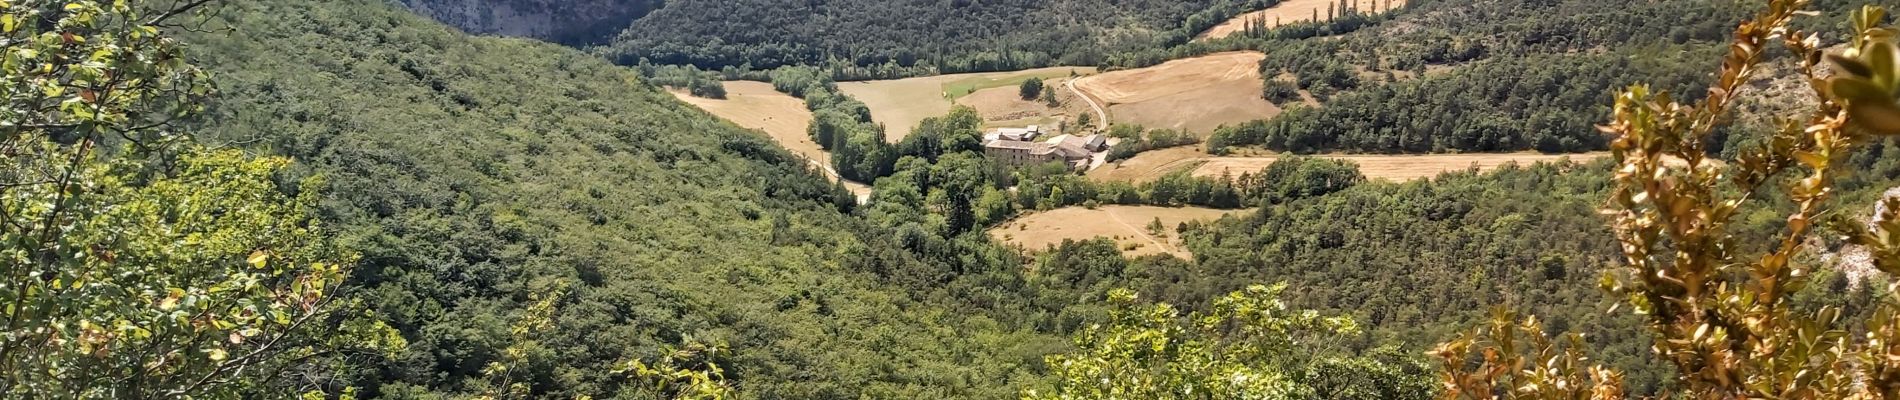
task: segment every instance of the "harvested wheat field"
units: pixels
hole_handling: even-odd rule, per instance
[[[886,140],[893,143],[901,140],[923,119],[947,114],[953,103],[952,89],[960,94],[992,87],[1004,86],[1033,77],[1051,78],[1094,73],[1094,67],[1052,67],[1020,71],[958,74],[877,81],[842,82],[837,85],[842,92],[864,103],[870,110],[874,121],[886,127]]]
[[[831,173],[829,154],[810,139],[807,128],[813,117],[802,100],[777,91],[768,83],[749,81],[731,81],[723,83],[728,93],[726,99],[714,99],[692,96],[681,90],[668,90],[677,98],[742,127],[761,131],[784,147],[826,169],[828,176],[838,179],[835,173]],[[857,182],[845,181],[845,186],[862,199],[868,197],[871,187]]]
[[[1196,36],[1194,41],[1212,40],[1226,37],[1246,30],[1249,25],[1261,25],[1265,28],[1269,29],[1288,24],[1313,20],[1316,15],[1321,19],[1326,19],[1329,4],[1336,8],[1339,0],[1284,0],[1273,7],[1263,10],[1241,14]],[[1405,4],[1406,0],[1349,0],[1352,9],[1382,12],[1401,7]]]
[[[1195,176],[1218,176],[1224,173],[1233,176],[1260,171],[1282,156],[1266,153],[1223,157],[1207,154],[1192,146],[1186,146],[1145,152],[1118,163],[1110,163],[1089,172],[1087,176],[1098,181],[1148,182],[1174,172],[1189,171]],[[1444,172],[1467,169],[1475,166],[1484,171],[1508,163],[1524,165],[1567,158],[1580,163],[1607,156],[1606,152],[1570,154],[1546,154],[1522,152],[1516,153],[1393,155],[1326,155],[1322,157],[1350,160],[1358,164],[1362,173],[1370,179],[1402,181],[1434,177]]]
[[[1044,84],[1055,89],[1058,106],[1051,108],[1045,100],[1025,100],[1021,98],[1018,87],[1014,85],[981,89],[956,99],[955,104],[974,108],[983,119],[985,127],[1017,127],[1031,125],[1053,127],[1089,111],[1089,106],[1072,92],[1063,88],[1069,78],[1064,77],[1047,80]]]
[[[1191,253],[1182,247],[1175,229],[1182,223],[1194,220],[1215,220],[1224,215],[1241,212],[1245,210],[1222,210],[1188,207],[1177,208],[1144,206],[1103,206],[1095,209],[1072,207],[1031,214],[993,228],[988,232],[992,237],[1034,251],[1040,251],[1059,244],[1066,240],[1085,240],[1100,237],[1115,240],[1125,255],[1171,254],[1183,258],[1191,258]],[[1158,218],[1164,228],[1161,235],[1150,235],[1147,225]]]
[[[1368,178],[1392,181],[1403,181],[1432,178],[1444,172],[1462,170],[1475,167],[1482,171],[1513,163],[1526,166],[1534,163],[1555,161],[1566,158],[1579,163],[1610,155],[1606,152],[1570,154],[1545,154],[1524,152],[1520,153],[1394,155],[1328,155],[1323,157],[1349,160],[1358,164],[1362,173]],[[1193,176],[1218,176],[1226,172],[1232,176],[1263,170],[1278,157],[1218,157],[1207,159],[1194,170]]]
[[[1086,173],[1091,179],[1103,182],[1111,181],[1144,182],[1155,179],[1173,172],[1193,170],[1213,156],[1199,150],[1197,146],[1184,146],[1149,151],[1141,153],[1132,158],[1105,164]]]
[[[1262,97],[1263,82],[1258,63],[1266,57],[1260,52],[1240,51],[1170,61],[1153,67],[1109,72],[1081,78],[1076,81],[1076,88],[1107,105],[1113,124],[1136,124],[1151,128],[1167,128],[1207,135],[1219,126],[1269,118],[1282,110]]]

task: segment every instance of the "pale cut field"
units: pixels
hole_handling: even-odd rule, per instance
[[[1045,85],[1055,88],[1056,97],[1059,103],[1059,107],[1049,107],[1044,100],[1022,100],[1017,86],[996,87],[978,90],[955,100],[955,104],[972,107],[983,118],[985,127],[1018,127],[1030,125],[1053,127],[1064,121],[1072,120],[1074,116],[1089,112],[1086,104],[1063,86],[1069,79],[1064,77],[1046,80]]]
[[[1545,154],[1525,152],[1519,153],[1397,155],[1325,155],[1320,157],[1349,160],[1358,164],[1362,173],[1369,179],[1378,179],[1398,182],[1435,177],[1444,172],[1464,170],[1475,167],[1482,171],[1513,163],[1522,166],[1528,166],[1535,163],[1555,161],[1566,158],[1579,163],[1607,156],[1608,152],[1569,154]],[[1232,176],[1261,171],[1279,157],[1219,157],[1208,159],[1194,170],[1193,175],[1202,177],[1217,176],[1226,173]]]
[[[1028,76],[1047,77],[1066,77],[1072,72],[1078,74],[1092,74],[1097,70],[1093,67],[1051,67],[1018,71],[942,75],[892,80],[849,82],[842,82],[837,85],[842,92],[864,103],[870,110],[874,121],[886,127],[886,141],[894,143],[900,141],[925,118],[946,115],[954,103],[947,93],[947,86],[952,84],[967,85],[985,80],[1005,81]]]
[[[1131,257],[1152,254],[1168,254],[1188,260],[1192,255],[1181,244],[1174,229],[1181,223],[1197,220],[1215,220],[1224,215],[1243,212],[1247,210],[1223,210],[1189,207],[1117,206],[1103,206],[1092,210],[1082,207],[1070,207],[1027,215],[988,230],[991,237],[1035,251],[1042,251],[1068,240],[1085,240],[1100,237],[1115,240],[1124,254]],[[1149,235],[1146,226],[1158,217],[1165,228],[1164,237]],[[1132,245],[1140,245],[1132,250],[1127,250]]]
[[[1076,81],[1076,87],[1090,96],[1105,103],[1114,124],[1135,124],[1150,128],[1165,128],[1190,132],[1205,136],[1219,126],[1269,118],[1280,113],[1280,108],[1262,98],[1263,81],[1259,71],[1259,62],[1266,57],[1262,52],[1236,51],[1176,60],[1145,68],[1109,72],[1082,78]]]
[[[676,97],[741,127],[760,131],[789,150],[812,161],[827,170],[827,174],[835,181],[839,178],[829,171],[830,155],[810,139],[807,128],[813,118],[802,99],[776,91],[770,83],[750,81],[729,81],[724,83],[727,93],[727,99],[714,99],[692,96],[681,90],[668,90]],[[845,186],[861,198],[867,197],[871,187],[858,182],[844,181]]]
[[[1315,13],[1322,19],[1326,18],[1328,4],[1338,4],[1338,0],[1284,0],[1273,7],[1263,10],[1244,13],[1197,35],[1194,40],[1199,41],[1219,39],[1244,31],[1249,24],[1263,23],[1268,30],[1282,25],[1313,20]],[[1371,10],[1376,6],[1380,12],[1402,7],[1407,0],[1350,0],[1354,9]]]
[[[1462,170],[1477,166],[1482,172],[1507,163],[1526,165],[1565,158],[1581,163],[1608,156],[1607,152],[1568,154],[1547,154],[1521,152],[1513,153],[1394,155],[1320,155],[1324,157],[1349,160],[1358,164],[1366,178],[1399,182],[1434,177],[1444,172]],[[1221,157],[1207,154],[1192,146],[1187,146],[1145,152],[1118,164],[1110,163],[1089,172],[1087,176],[1098,181],[1148,182],[1174,172],[1188,171],[1195,176],[1219,176],[1224,173],[1236,177],[1244,173],[1254,173],[1264,169],[1282,155],[1266,154]]]
[[[1148,151],[1122,161],[1107,163],[1086,173],[1089,178],[1102,182],[1117,181],[1134,182],[1144,182],[1153,180],[1172,172],[1194,169],[1213,156],[1199,150],[1196,146],[1182,146]]]

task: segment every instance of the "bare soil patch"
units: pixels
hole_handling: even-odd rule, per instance
[[[829,168],[830,162],[829,154],[810,139],[807,128],[813,117],[802,100],[777,91],[768,83],[749,81],[730,81],[724,83],[728,96],[724,99],[714,99],[692,96],[681,90],[668,90],[676,97],[741,127],[760,131],[789,150],[812,161],[823,168]],[[861,198],[868,196],[871,187],[857,182],[845,181],[845,186]],[[836,175],[827,173],[834,181],[838,179]]]
[[[996,82],[1014,81],[1031,77],[1065,77],[1071,74],[1093,74],[1095,67],[1050,67],[1046,68],[1018,71],[958,74],[876,81],[842,82],[837,85],[844,93],[866,104],[871,111],[873,120],[886,128],[886,140],[894,143],[902,140],[922,119],[946,115],[953,104],[951,85],[962,92],[979,87],[978,91],[1004,88],[981,88]],[[1014,86],[1005,89],[1014,92]]]
[[[1181,223],[1197,220],[1214,220],[1224,215],[1242,212],[1246,210],[1221,210],[1189,207],[1103,206],[1095,209],[1072,207],[1031,214],[993,228],[988,232],[993,238],[1022,246],[1033,251],[1041,251],[1067,240],[1085,240],[1099,237],[1113,239],[1128,257],[1152,254],[1169,254],[1183,258],[1191,258],[1191,254],[1184,248],[1175,230]],[[1160,235],[1151,234],[1146,227],[1158,217],[1164,228]]]
[[[1077,88],[1096,99],[1106,103],[1114,124],[1136,124],[1151,128],[1175,129],[1205,135],[1220,126],[1273,117],[1280,112],[1280,108],[1262,98],[1263,81],[1257,64],[1266,56],[1260,52],[1238,51],[1170,61],[1153,67],[1109,72],[1082,78],[1076,81]]]
[[[1249,25],[1263,25],[1268,29],[1287,24],[1312,21],[1316,15],[1321,19],[1327,18],[1327,10],[1330,4],[1336,6],[1339,0],[1285,0],[1268,9],[1241,14],[1196,36],[1195,41],[1212,40],[1226,37],[1246,30]],[[1377,13],[1401,7],[1405,4],[1406,0],[1348,0],[1354,10],[1373,10],[1377,6]]]

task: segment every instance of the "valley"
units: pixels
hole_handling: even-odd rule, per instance
[[[5,48],[0,177],[0,309],[12,310],[0,352],[0,399],[989,399],[1064,400],[1636,398],[1878,398],[1897,386],[1900,301],[1893,293],[1900,233],[1891,213],[1900,203],[1900,76],[1889,1],[1708,0],[574,0],[14,0],[0,5],[0,46]]]
[[[1276,117],[1283,109],[1262,98],[1261,52],[1231,51],[1168,61],[1149,67],[1101,72],[1093,68],[1064,67],[837,83],[838,93],[863,103],[873,123],[883,126],[885,142],[902,143],[920,122],[948,114],[953,107],[968,107],[979,120],[976,125],[986,132],[1035,126],[1054,132],[1087,134],[1072,127],[1084,114],[1098,121],[1170,130],[1201,138],[1221,128]],[[1161,254],[1190,257],[1183,243],[1171,243],[1114,221],[1162,219],[1171,227],[1188,220],[1206,221],[1234,211],[1200,208],[1120,205],[1091,208],[1072,207],[1032,213],[989,228],[990,235],[1035,253],[1066,240],[1110,238],[1130,256]],[[831,155],[814,143],[807,129],[813,116],[803,100],[775,90],[771,82],[725,81],[725,99],[706,99],[672,89],[675,97],[743,127],[760,130],[777,143],[823,167],[834,180],[840,179],[831,168]],[[1281,152],[1255,148],[1232,149],[1226,156],[1209,155],[1198,145],[1150,149],[1127,159],[1098,164],[1082,175],[1099,184],[1147,185],[1173,174],[1217,181],[1261,172],[1286,156]],[[1608,153],[1544,154],[1529,152],[1453,154],[1323,154],[1315,157],[1350,162],[1365,179],[1395,182],[1427,180],[1447,172],[1474,170],[1480,172],[1511,164],[1521,166],[1566,160],[1584,164]],[[1031,78],[1041,80],[1047,98],[1025,99],[1018,87]],[[870,185],[846,180],[845,186],[865,204],[873,197]],[[1302,92],[1308,107],[1323,107]]]

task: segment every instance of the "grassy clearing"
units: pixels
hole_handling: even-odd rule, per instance
[[[923,119],[947,114],[953,103],[946,89],[951,83],[960,82],[1007,81],[1010,76],[1022,76],[1024,80],[1032,76],[1067,76],[1072,71],[1081,74],[1092,74],[1096,69],[1092,67],[1052,67],[1021,71],[959,74],[876,81],[842,82],[838,85],[842,92],[866,104],[870,108],[874,122],[886,125],[886,141],[895,142],[902,140]]]
[[[1003,87],[1016,87],[1032,78],[1040,78],[1046,80],[1068,77],[1072,75],[1078,75],[1090,72],[1094,68],[1045,68],[1012,75],[977,75],[944,83],[942,92],[952,101],[980,90]]]

